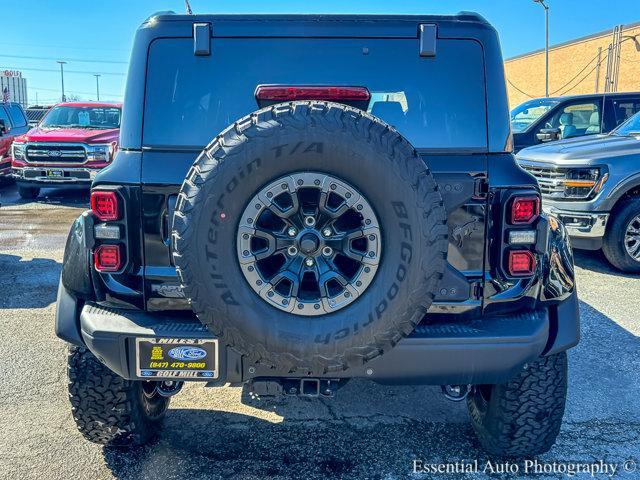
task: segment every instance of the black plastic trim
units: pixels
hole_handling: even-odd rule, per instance
[[[56,336],[69,343],[79,346],[84,346],[84,342],[80,333],[79,322],[78,318],[81,302],[67,291],[61,281],[59,283],[56,306],[55,329]]]
[[[470,322],[423,324],[388,353],[367,363],[362,367],[327,374],[325,378],[340,378],[363,377],[382,383],[411,384],[471,384],[504,382],[517,373],[525,363],[536,360],[549,344],[549,310],[522,312],[508,316],[482,317]],[[135,378],[133,351],[133,341],[136,337],[213,338],[212,334],[191,314],[175,315],[146,313],[141,311],[109,309],[92,304],[85,304],[80,315],[81,332],[84,343],[106,366],[125,378]],[[221,346],[220,377],[215,384],[244,382],[261,377],[292,377],[291,373],[252,365],[243,365],[241,357],[232,349]],[[556,312],[564,320],[555,337],[549,353],[559,351],[576,344],[575,327],[577,321],[577,310],[569,308]]]

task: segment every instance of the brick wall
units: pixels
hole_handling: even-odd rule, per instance
[[[553,96],[591,93],[596,92],[597,60],[592,61],[582,73],[578,74],[598,53],[598,47],[602,48],[601,61],[599,72],[599,93],[604,91],[607,60],[607,49],[612,40],[612,31],[579,40],[571,43],[549,48],[549,95]],[[532,97],[545,97],[545,55],[542,51],[517,57],[505,61],[505,67],[510,106],[513,107]],[[618,91],[640,91],[640,54],[633,40],[626,40],[621,44],[620,65],[618,80]],[[640,34],[640,23],[624,28],[622,35],[632,36]],[[577,75],[574,81],[569,81]]]

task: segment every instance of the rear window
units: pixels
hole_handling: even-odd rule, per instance
[[[416,39],[285,39],[277,38],[245,39],[213,38],[211,56],[203,57],[193,56],[193,39],[160,39],[153,42],[150,49],[147,75],[143,143],[148,147],[176,146],[202,148],[217,134],[231,123],[258,108],[254,95],[256,87],[263,84],[332,85],[366,86],[372,93],[369,111],[397,128],[416,148],[457,149],[487,149],[486,108],[482,49],[479,43],[467,40],[439,40],[437,55],[433,58],[420,58]]]
[[[7,107],[10,116],[14,127],[23,127],[27,125],[27,120],[24,114],[22,109],[19,105],[15,104],[9,104]]]

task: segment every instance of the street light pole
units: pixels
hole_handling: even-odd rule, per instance
[[[94,75],[96,78],[96,85],[97,101],[100,101],[99,86],[99,77],[102,75],[98,74],[94,74]]]
[[[549,7],[545,4],[545,0],[534,0],[535,3],[539,3],[545,10],[545,96],[548,97],[549,95]]]
[[[62,92],[61,98],[62,102],[66,102],[66,98],[64,90],[64,76],[63,65],[67,63],[66,61],[58,61],[56,62],[60,64],[61,78],[61,94]]]

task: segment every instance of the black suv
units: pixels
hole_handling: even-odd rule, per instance
[[[91,209],[76,220],[68,238],[58,296],[56,334],[69,343],[69,390],[74,418],[86,439],[110,445],[133,445],[150,440],[170,401],[185,381],[199,381],[208,387],[245,384],[257,396],[284,394],[330,396],[350,378],[359,377],[385,383],[442,385],[448,398],[467,401],[475,431],[486,450],[503,455],[531,455],[549,450],[558,434],[564,410],[567,384],[567,350],[579,341],[579,319],[571,250],[563,224],[540,212],[540,193],[535,179],[517,166],[513,156],[502,58],[496,31],[477,14],[463,13],[453,16],[220,16],[159,14],[148,19],[136,34],[128,78],[120,148],[114,163],[98,174],[92,186]]]
[[[511,117],[515,151],[544,142],[610,132],[640,110],[640,92],[621,92],[619,93],[593,94],[531,99],[514,108],[511,112]]]

